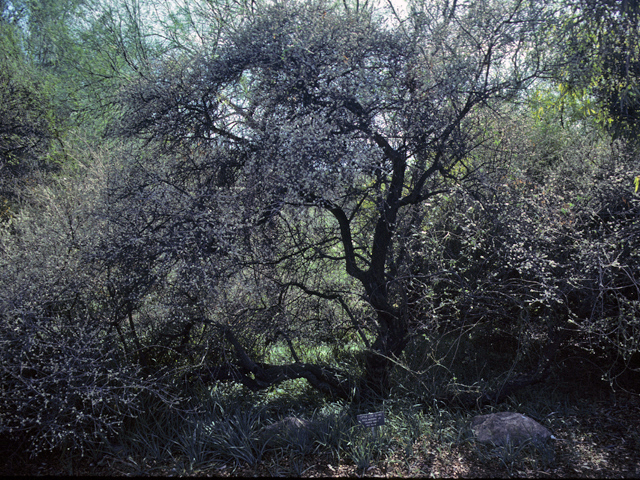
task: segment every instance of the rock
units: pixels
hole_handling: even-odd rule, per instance
[[[312,423],[311,421],[294,417],[285,417],[285,418],[263,428],[259,438],[266,444],[282,443],[276,440],[286,438],[286,437],[293,438],[299,441],[305,441],[310,437],[311,433]]]
[[[518,413],[510,412],[499,412],[499,413],[477,416],[472,419],[471,424],[471,428],[477,441],[483,443],[490,443],[500,447],[509,444],[517,445],[529,441],[535,444],[540,445],[553,438],[551,432],[534,420]]]
[[[285,417],[285,418],[265,427],[262,432],[275,433],[282,433],[288,430],[309,429],[311,422],[308,420],[301,419],[296,417]]]

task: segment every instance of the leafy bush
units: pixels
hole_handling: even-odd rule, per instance
[[[57,185],[35,188],[27,205],[0,229],[0,357],[0,433],[25,442],[22,447],[34,454],[58,448],[81,453],[87,446],[103,441],[118,431],[124,419],[139,412],[138,398],[142,393],[161,392],[158,379],[143,374],[139,365],[127,359],[112,324],[99,311],[101,292],[100,275],[86,260],[85,252],[91,248],[104,227],[99,218],[92,213],[104,178],[100,160],[95,158],[94,166],[78,175],[61,178]]]
[[[62,317],[38,316],[30,312],[3,318],[0,340],[2,365],[0,380],[3,392],[0,402],[0,417],[2,421],[2,434],[25,439],[27,449],[33,453],[61,448],[73,452],[83,452],[85,447],[104,441],[118,431],[124,418],[137,412],[137,399],[143,385],[137,380],[139,372],[134,366],[122,366],[117,361],[117,348],[109,348],[102,329],[98,328],[87,319],[74,318],[72,322]]]
[[[638,257],[640,198],[634,190],[633,180],[637,174],[634,156],[621,143],[607,144],[605,139],[579,129],[565,130],[559,124],[533,120],[525,115],[511,117],[513,124],[504,124],[500,148],[491,147],[484,155],[505,155],[504,169],[484,173],[483,182],[473,190],[460,190],[439,205],[431,217],[432,226],[423,229],[416,255],[425,281],[415,283],[420,289],[412,293],[425,333],[458,354],[448,358],[447,368],[465,369],[465,361],[483,351],[475,365],[481,369],[501,364],[516,372],[543,372],[553,359],[576,355],[590,358],[598,364],[602,374],[611,380],[629,367],[637,369],[637,349],[640,283]],[[454,332],[459,337],[453,344],[441,341]]]
[[[0,108],[0,220],[6,218],[19,198],[26,185],[35,183],[38,177],[36,172],[57,170],[58,166],[54,160],[53,149],[54,141],[59,135],[50,85],[46,81],[46,74],[39,72],[30,65],[21,49],[17,27],[0,20]]]

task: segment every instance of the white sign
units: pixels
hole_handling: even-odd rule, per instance
[[[384,412],[382,411],[368,414],[362,414],[357,416],[357,419],[360,424],[365,427],[370,427],[372,430],[372,432],[375,436],[375,427],[385,425]]]

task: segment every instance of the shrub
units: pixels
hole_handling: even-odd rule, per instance
[[[433,212],[431,228],[424,228],[416,254],[422,272],[434,272],[423,284],[416,304],[424,318],[423,327],[430,337],[442,339],[444,334],[460,336],[447,352],[458,352],[456,362],[448,357],[447,367],[464,367],[464,361],[481,351],[479,371],[489,365],[506,365],[515,372],[542,372],[552,359],[576,355],[589,359],[600,367],[602,375],[612,381],[624,371],[637,368],[637,349],[640,282],[638,256],[640,201],[632,183],[638,172],[633,153],[620,143],[608,144],[605,138],[535,123],[522,118],[504,129],[503,148],[496,152],[511,158],[504,170],[485,173],[475,191],[461,189]],[[533,147],[542,135],[545,131],[545,144]],[[528,152],[520,158],[513,152]],[[442,244],[444,248],[434,249],[433,244]]]
[[[162,391],[157,378],[142,374],[141,367],[127,359],[112,324],[105,319],[98,308],[102,291],[100,277],[90,263],[85,262],[87,250],[91,249],[104,227],[93,211],[104,177],[100,162],[95,159],[95,166],[76,175],[70,172],[54,186],[35,188],[17,215],[0,227],[0,434],[25,442],[21,446],[32,454],[58,448],[82,453],[87,446],[104,440],[117,431],[125,418],[135,415],[139,409],[138,398],[141,394]]]

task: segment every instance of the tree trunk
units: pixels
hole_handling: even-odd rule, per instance
[[[380,330],[378,337],[365,357],[365,373],[361,385],[361,393],[365,396],[377,396],[386,397],[390,389],[390,372],[396,358],[400,356],[407,343],[407,330],[406,325],[401,316],[394,312],[384,311],[378,311]]]

